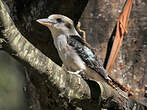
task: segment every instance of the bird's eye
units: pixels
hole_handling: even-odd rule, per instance
[[[61,23],[62,21],[62,19],[60,18],[55,19],[57,20],[57,22]]]

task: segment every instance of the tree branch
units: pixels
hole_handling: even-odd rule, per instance
[[[47,74],[51,82],[55,85],[61,89],[71,88],[69,89],[72,90],[71,87],[72,87],[71,85],[67,85],[65,79],[68,79],[74,80],[74,76],[70,75],[71,74],[67,75],[66,73],[62,68],[57,65],[33,46],[30,42],[25,39],[17,29],[14,24],[12,20],[5,9],[4,5],[3,4],[1,0],[0,3],[0,13],[1,31],[2,37],[7,41],[7,45],[9,45],[7,49],[5,48],[9,53],[22,61],[29,64],[32,67],[37,70],[41,73],[43,73]],[[85,87],[88,87],[84,81],[80,78],[77,78],[80,80],[76,83],[80,83],[84,85],[83,87],[81,86],[79,87],[83,89],[81,90],[86,93],[85,91],[87,88],[84,90]],[[77,98],[81,97],[82,100],[82,96],[79,96],[80,91],[78,92],[77,92],[76,96],[72,96],[73,91],[71,91],[67,94],[72,98],[73,97],[77,97]],[[88,93],[87,91],[87,96],[89,96]],[[11,49],[11,51],[8,50]],[[76,92],[75,90],[74,92]],[[63,74],[60,74],[61,73]],[[73,79],[72,78],[73,76]]]
[[[9,15],[6,10],[1,0],[0,1],[0,19],[1,31],[0,33],[3,39],[5,39],[7,42],[6,46],[4,43],[4,49],[16,58],[24,62],[25,63],[29,64],[32,68],[37,70],[38,71],[42,74],[43,73],[47,74],[49,80],[52,84],[58,88],[64,97],[65,95],[69,100],[76,99],[78,102],[82,100],[89,99],[90,99],[90,90],[88,86],[84,80],[83,79],[73,75],[69,74],[66,73],[62,68],[57,65],[47,57],[43,54],[28,41],[27,41],[17,29]]]

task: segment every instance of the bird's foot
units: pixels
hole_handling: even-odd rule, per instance
[[[75,72],[71,71],[66,71],[69,73],[75,75],[79,77],[80,77],[82,76],[78,73],[82,72],[78,70],[78,71]]]
[[[71,71],[67,71],[68,73],[76,75],[79,77],[83,76],[83,70],[79,70],[74,72]]]

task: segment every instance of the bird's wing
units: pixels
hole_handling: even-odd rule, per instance
[[[103,67],[97,59],[95,55],[92,51],[86,44],[83,39],[82,39],[78,36],[74,35],[70,35],[67,40],[67,42],[77,53],[80,57],[85,63],[88,67],[100,74],[103,78],[108,79],[108,75]]]

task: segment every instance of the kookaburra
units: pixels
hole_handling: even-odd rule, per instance
[[[107,81],[112,79],[108,76],[108,75],[103,67],[98,61],[94,53],[93,52],[86,44],[76,30],[74,26],[73,21],[69,18],[65,16],[57,14],[52,14],[54,15],[51,15],[47,18],[42,19],[38,19],[37,22],[45,26],[46,26],[50,29],[54,42],[54,44],[63,63],[67,70],[72,72],[75,73],[79,73],[83,71],[86,73],[90,70],[90,71],[94,72],[102,78],[99,79],[107,80]]]

